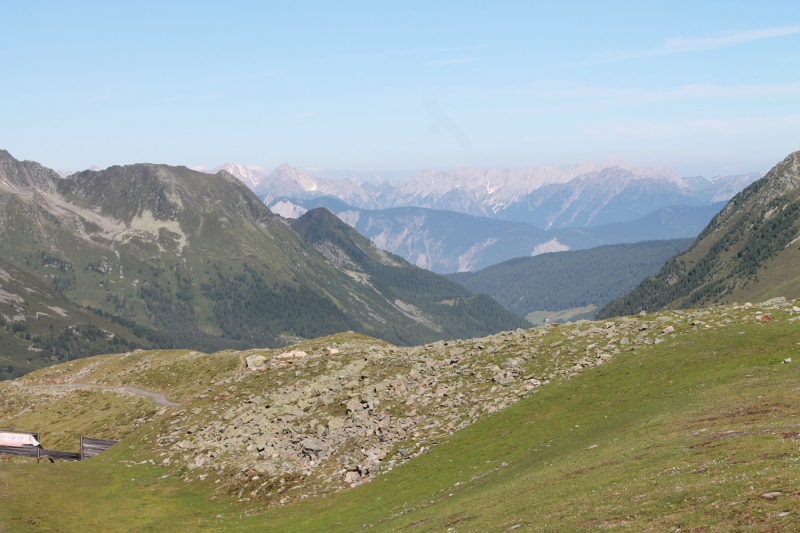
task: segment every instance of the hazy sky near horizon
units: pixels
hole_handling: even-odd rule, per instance
[[[284,162],[318,170],[320,174],[383,172],[396,177],[426,168],[441,170],[457,167],[512,168],[546,165],[570,166],[581,161],[623,157],[636,166],[670,165],[683,176],[733,174],[768,169],[800,146],[800,4],[796,2],[273,2],[3,2],[0,60],[4,74],[0,90],[0,146],[19,159],[32,159],[62,171],[140,162],[213,167],[225,161],[262,166],[268,171]]]

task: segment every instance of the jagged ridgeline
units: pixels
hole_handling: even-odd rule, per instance
[[[625,296],[606,305],[598,314],[598,319],[666,308],[688,308],[720,303],[749,300],[758,301],[779,296],[794,298],[800,295],[800,152],[794,152],[778,164],[763,178],[752,184],[734,197],[712,220],[687,251],[670,259],[655,277],[647,278],[635,289]]]
[[[0,151],[0,256],[63,294],[73,303],[122,324],[155,347],[185,347],[209,352],[224,348],[277,347],[297,337],[309,338],[349,330],[366,333],[396,344],[410,344],[448,338],[477,336],[518,327],[524,323],[489,298],[473,296],[459,286],[390,256],[383,257],[367,240],[349,236],[367,256],[379,258],[372,267],[358,257],[349,260],[359,268],[341,261],[334,251],[325,255],[317,250],[343,250],[341,243],[327,246],[317,238],[311,245],[271,211],[240,181],[225,171],[210,176],[182,167],[148,164],[111,167],[102,171],[84,171],[64,179],[36,162],[15,160],[8,152]],[[340,232],[341,223],[333,216],[323,222]]]

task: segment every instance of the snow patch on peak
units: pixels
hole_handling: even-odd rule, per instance
[[[571,248],[569,246],[559,242],[556,238],[554,238],[546,242],[536,245],[531,253],[531,257],[547,253],[567,251]]]
[[[236,177],[251,189],[254,189],[266,176],[262,173],[242,165],[235,163],[224,163],[209,171],[204,169],[195,167],[199,171],[207,173],[215,174],[222,170],[226,171]]]
[[[276,203],[270,208],[273,213],[285,218],[295,219],[305,214],[308,210],[301,206],[296,205],[289,201],[281,200]]]

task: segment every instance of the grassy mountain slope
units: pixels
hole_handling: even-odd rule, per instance
[[[442,325],[420,319],[331,263],[265,206],[245,185],[225,171],[211,176],[182,167],[146,164],[111,167],[100,172],[84,171],[63,179],[35,162],[18,161],[5,152],[0,153],[0,257],[52,284],[72,301],[83,306],[89,306],[147,328],[147,337],[155,346],[195,348],[209,352],[225,348],[273,347],[285,344],[296,336],[310,338],[347,330],[360,331],[398,343],[427,342],[447,337]],[[484,331],[466,329],[458,333],[466,337]]]
[[[23,381],[1,384],[0,425],[43,431],[42,440],[55,447],[74,447],[79,434],[120,437],[122,443],[84,463],[45,464],[0,462],[0,523],[9,530],[110,531],[405,531],[582,531],[612,528],[629,531],[776,531],[791,530],[800,503],[796,422],[798,367],[780,362],[799,353],[797,313],[788,305],[756,306],[775,319],[768,324],[753,316],[753,308],[725,307],[615,319],[609,323],[585,323],[436,346],[400,350],[354,334],[303,343],[310,356],[289,373],[280,368],[240,374],[235,351],[206,356],[179,351],[96,357],[40,371]],[[163,409],[140,397],[96,390],[24,389],[25,384],[75,380],[132,385],[166,394],[183,405]],[[384,392],[373,391],[354,411],[289,393],[308,390],[327,380],[356,381],[356,393],[390,384]],[[519,394],[520,376],[503,385],[486,379],[493,365],[518,359],[524,352],[521,375],[549,376],[552,382]],[[348,490],[341,480],[380,443],[383,435],[392,443],[378,471],[369,473]],[[379,431],[363,431],[328,454],[307,439],[374,423]],[[296,448],[269,455],[260,451],[259,430],[268,433]],[[324,356],[324,345],[344,347],[340,355]],[[308,418],[321,425],[340,417],[346,420],[321,431]],[[395,426],[407,427],[405,439],[395,440]],[[467,421],[466,425],[442,425],[442,418]],[[394,387],[396,382],[412,383],[405,391]],[[282,422],[272,420],[270,413],[279,411]],[[613,356],[600,366],[600,353]],[[350,399],[345,387],[336,393]],[[177,379],[183,369],[190,378]]]
[[[136,332],[106,316],[78,307],[53,288],[34,276],[5,261],[0,258],[0,380],[15,378],[42,367],[87,356],[151,347],[141,331]]]
[[[795,152],[773,168],[766,176],[750,185],[732,199],[713,219],[688,250],[669,260],[655,277],[646,279],[629,294],[605,306],[597,316],[604,317],[634,313],[643,310],[651,311],[664,308],[687,308],[714,303],[764,299],[774,296],[800,296],[800,183],[800,152]]]
[[[523,257],[509,260],[474,273],[462,273],[448,274],[448,278],[463,285],[473,292],[488,294],[512,311],[523,316],[536,311],[559,311],[590,306],[601,306],[611,300],[627,293],[644,278],[657,272],[670,257],[686,249],[693,239],[676,239],[604,246],[585,250],[541,254],[534,257]]]
[[[475,296],[462,286],[430,271],[416,267],[399,257],[382,251],[375,247],[371,241],[343,222],[327,209],[319,208],[308,212],[290,225],[305,241],[326,257],[330,263],[336,265],[355,279],[369,286],[421,323],[436,326],[450,338],[463,338],[525,327],[525,321],[505,309],[492,299],[484,295]],[[397,337],[408,343],[427,340],[418,336],[413,330],[403,331],[397,329]]]

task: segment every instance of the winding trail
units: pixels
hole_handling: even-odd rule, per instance
[[[132,387],[89,384],[67,384],[37,385],[27,386],[24,388],[42,388],[65,387],[72,387],[77,388],[86,387],[90,388],[111,389],[124,390],[133,393],[151,398],[156,403],[160,405],[171,406],[179,406],[181,404],[168,401],[164,395],[145,391]]]

